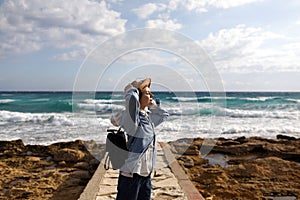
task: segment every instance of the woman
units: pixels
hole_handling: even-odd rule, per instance
[[[128,157],[125,162],[125,164],[121,167],[119,177],[117,190],[118,188],[117,200],[150,200],[151,192],[151,174],[154,169],[156,154],[156,138],[154,130],[154,127],[158,125],[165,120],[168,115],[168,113],[157,105],[153,99],[153,95],[150,90],[151,81],[150,77],[143,80],[136,80],[129,84],[125,88],[125,101],[126,99],[125,111],[120,115],[113,116],[111,120],[114,125],[121,126],[126,131],[128,138],[127,146],[129,151]]]

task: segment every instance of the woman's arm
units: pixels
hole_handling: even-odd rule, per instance
[[[126,87],[125,94],[125,110],[123,113],[120,125],[126,130],[127,134],[133,134],[135,133],[139,123],[139,93],[138,89],[134,87],[131,85],[130,85]]]

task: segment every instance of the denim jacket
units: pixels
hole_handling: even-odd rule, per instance
[[[126,159],[125,163],[121,169],[121,171],[131,174],[135,172],[135,168],[149,146],[152,142],[154,149],[153,160],[146,162],[152,162],[152,169],[154,168],[156,156],[156,139],[155,134],[154,127],[159,125],[161,123],[167,118],[168,114],[167,112],[156,105],[150,106],[148,111],[146,115],[140,110],[139,97],[139,91],[134,87],[129,88],[125,95],[125,111],[123,111],[121,115],[118,116],[118,119],[114,119],[117,124],[123,128],[126,132],[128,137],[127,145],[129,150],[128,158]]]

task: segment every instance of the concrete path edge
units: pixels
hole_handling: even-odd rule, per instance
[[[169,166],[171,170],[177,179],[180,186],[185,194],[189,200],[205,200],[205,199],[199,192],[190,180],[177,161],[173,153],[171,152],[170,147],[167,143],[160,142],[160,144],[163,150],[165,158],[169,164]],[[97,169],[89,182],[80,196],[78,200],[92,200],[96,199],[97,194],[100,188],[99,188],[101,184],[100,184],[106,172],[105,168],[104,170],[104,163],[102,159]],[[106,157],[104,155],[103,159]]]
[[[177,161],[173,153],[171,152],[170,147],[167,143],[164,143],[162,142],[160,143],[164,152],[165,156],[166,159],[169,164],[169,166],[177,179],[183,191],[189,200],[205,200],[205,198],[201,195],[182,168]]]
[[[100,188],[100,184],[103,178],[105,173],[106,173],[103,162],[105,160],[102,160],[99,165],[97,169],[92,177],[88,183],[84,190],[81,194],[78,200],[92,200],[96,199],[96,196]],[[105,157],[105,154],[104,156],[102,159],[106,158]]]

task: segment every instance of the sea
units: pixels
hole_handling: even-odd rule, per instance
[[[156,98],[160,99],[160,106],[169,112],[168,120],[155,128],[158,140],[166,142],[184,138],[230,138],[259,136],[266,138],[275,138],[279,134],[300,138],[300,92],[228,92],[220,94],[214,94],[207,92],[153,92]],[[58,142],[73,141],[79,139],[88,141],[93,140],[99,143],[104,143],[107,135],[106,129],[115,128],[110,121],[111,115],[124,109],[124,93],[118,92],[0,92],[0,140],[11,140],[22,139],[25,144],[39,144],[46,145]]]

